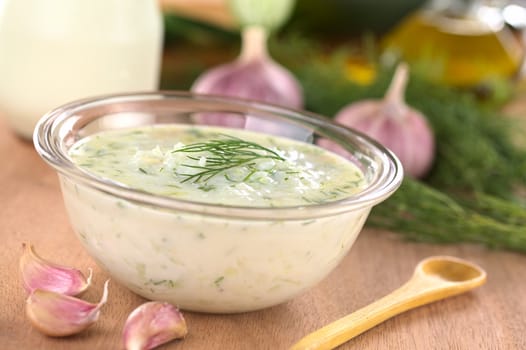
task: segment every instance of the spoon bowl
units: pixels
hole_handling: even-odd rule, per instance
[[[486,272],[478,266],[465,260],[448,256],[434,256],[421,261],[414,270],[428,276],[436,276],[446,281],[462,283],[460,282],[471,283],[474,281],[480,282],[480,280],[486,278]]]
[[[486,272],[482,268],[475,264],[459,258],[448,256],[434,256],[422,260],[416,267],[412,277],[404,285],[382,298],[365,307],[326,326],[308,335],[292,346],[291,350],[310,349],[325,350],[334,348],[390,318],[408,310],[455,295],[461,294],[484,284],[487,278]]]

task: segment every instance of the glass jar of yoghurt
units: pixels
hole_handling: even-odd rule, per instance
[[[163,25],[161,13],[156,0],[46,0],[5,0],[0,3],[0,114],[6,118],[15,132],[25,138],[30,139],[38,119],[52,108],[70,101],[91,96],[126,91],[145,91],[158,89],[163,35]]]

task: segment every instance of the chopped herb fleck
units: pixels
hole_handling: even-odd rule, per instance
[[[204,192],[208,192],[214,190],[216,187],[213,185],[206,183],[204,184],[199,186],[198,189],[204,191]]]
[[[172,288],[176,288],[180,286],[180,282],[169,279],[167,279],[157,280],[149,279],[148,281],[143,284],[147,285],[162,286]]]
[[[221,276],[217,278],[214,282],[214,283],[218,288],[221,287],[221,284],[224,279],[224,276]]]

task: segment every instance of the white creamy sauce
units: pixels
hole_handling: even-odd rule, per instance
[[[264,207],[273,207],[318,204],[345,198],[363,188],[365,183],[363,174],[357,167],[337,155],[310,144],[244,131],[216,128],[164,126],[102,133],[85,139],[69,151],[73,161],[81,167],[101,177],[108,178],[133,188],[156,194],[201,202]],[[232,149],[231,154],[213,154],[213,150],[228,151]],[[254,148],[252,141],[263,148]],[[192,145],[201,147],[188,148]]]
[[[283,302],[306,290],[327,275],[347,253],[365,222],[369,208],[324,216],[313,214],[312,219],[290,220],[274,220],[270,209],[268,219],[238,219],[162,209],[119,198],[61,176],[61,184],[68,213],[75,231],[92,256],[116,279],[137,293],[149,299],[169,301],[187,310],[210,312],[240,312],[263,308]],[[344,198],[366,186],[361,172],[350,162],[318,147],[293,141],[246,132],[214,128],[189,128],[163,126],[96,134],[81,141],[71,149],[70,155],[77,164],[88,172],[148,192],[205,202],[257,206],[305,206]],[[217,138],[228,132],[232,136],[258,143],[277,153],[282,160],[261,158],[250,166],[233,168],[217,174],[206,181],[183,180],[201,168],[188,168],[183,164],[191,164],[187,154],[173,151],[195,143]],[[200,167],[210,161],[210,154],[196,154],[193,160]],[[247,172],[255,172],[247,179]],[[214,187],[205,190],[201,186]]]

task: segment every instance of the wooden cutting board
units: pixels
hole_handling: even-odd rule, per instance
[[[488,349],[526,349],[526,256],[514,253],[488,250],[482,247],[469,245],[436,245],[402,242],[397,235],[365,229],[349,254],[332,274],[313,289],[289,302],[263,311],[233,315],[213,315],[184,312],[190,332],[186,339],[171,343],[159,349],[286,349],[304,335],[375,300],[397,287],[411,276],[415,264],[421,259],[431,255],[448,254],[471,260],[488,270],[488,281],[486,285],[470,293],[425,306],[394,318],[345,344],[341,349]],[[114,281],[110,282],[109,301],[102,310],[100,320],[86,332],[69,338],[57,339],[44,336],[32,328],[24,314],[25,296],[19,277],[18,264],[22,242],[32,242],[41,255],[59,263],[76,267],[86,271],[88,267],[94,267],[94,284],[83,297],[94,302],[100,298],[103,282],[109,277],[95,265],[76,240],[68,223],[55,172],[38,157],[31,143],[15,137],[0,118],[0,157],[2,164],[0,171],[0,289],[0,349],[5,350],[120,349],[123,323],[130,311],[144,301]]]

